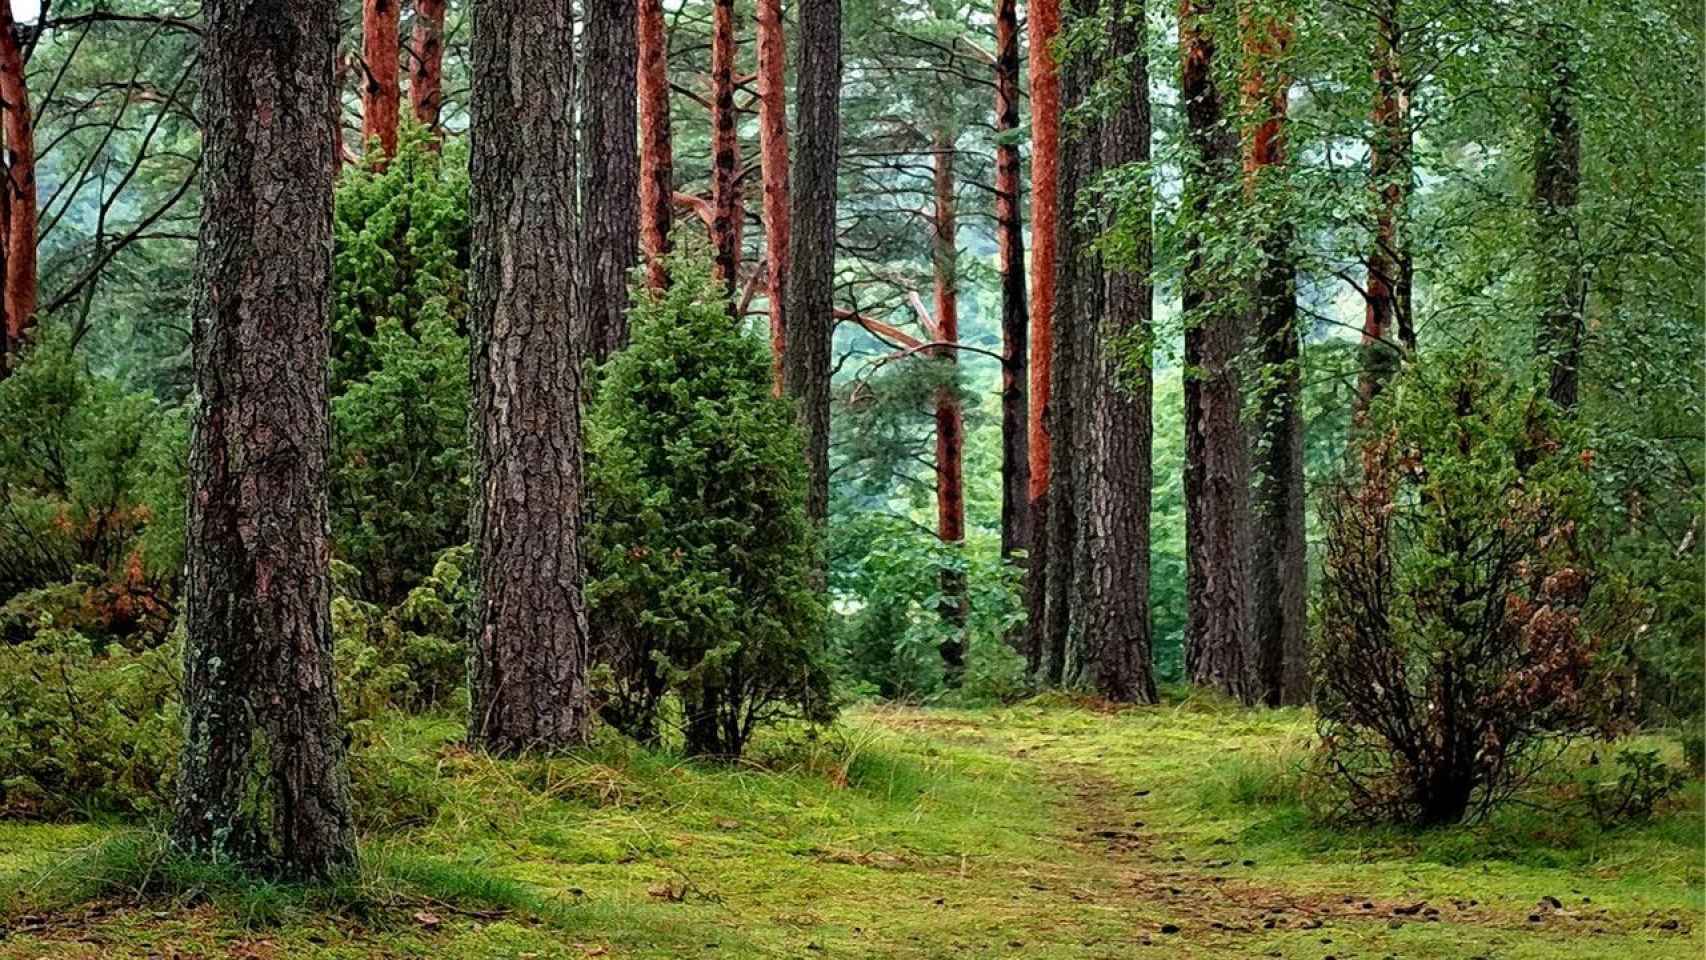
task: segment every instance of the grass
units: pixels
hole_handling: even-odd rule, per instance
[[[1423,833],[1322,827],[1309,819],[1302,768],[1312,721],[1301,711],[1239,711],[1205,699],[1177,698],[1158,708],[1109,711],[1060,699],[991,710],[857,709],[825,737],[774,733],[739,767],[704,765],[610,741],[571,758],[499,762],[460,749],[454,719],[398,718],[359,760],[364,841],[362,875],[329,888],[270,884],[170,858],[155,835],[125,825],[0,825],[0,960],[172,956],[348,958],[789,957],[1334,958],[1697,958],[1705,948],[1700,783],[1649,822],[1606,830],[1583,818],[1518,805],[1484,825]]]

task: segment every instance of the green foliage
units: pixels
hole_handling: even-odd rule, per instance
[[[962,545],[951,545],[901,519],[872,514],[847,520],[832,531],[831,585],[838,600],[832,631],[834,654],[844,684],[854,693],[900,700],[918,700],[943,695],[946,686],[941,649],[947,643],[964,643],[967,671],[955,690],[957,698],[977,702],[1013,700],[1025,693],[1024,661],[1008,644],[1007,637],[1025,621],[1019,569],[999,558],[998,547],[987,535],[975,535]],[[943,574],[965,581],[966,616],[963,625],[944,614]]]
[[[824,610],[811,576],[819,561],[817,540],[804,514],[804,451],[791,404],[771,396],[770,361],[763,344],[730,321],[726,302],[701,263],[683,258],[673,265],[674,284],[664,294],[637,291],[631,345],[608,362],[588,416],[591,567],[588,593],[612,669],[609,716],[630,731],[648,737],[665,690],[680,700],[690,752],[737,756],[755,728],[791,715],[822,722],[833,715],[823,654]]]
[[[55,585],[82,583],[88,609],[80,626],[106,634],[164,633],[172,584],[182,563],[184,444],[187,435],[183,416],[145,396],[123,392],[114,381],[89,374],[52,329],[0,385],[0,469],[0,599]]]
[[[1618,752],[1616,759],[1619,769],[1615,779],[1601,778],[1590,781],[1584,788],[1583,798],[1594,819],[1603,827],[1630,820],[1646,820],[1652,817],[1656,808],[1685,787],[1691,778],[1689,772],[1666,762],[1656,750],[1625,749]]]
[[[337,191],[335,275],[337,303],[333,325],[332,376],[334,453],[330,479],[337,553],[359,571],[363,595],[382,604],[394,604],[428,573],[437,552],[466,540],[468,489],[466,287],[468,228],[466,161],[458,147],[442,156],[428,149],[422,132],[411,128],[384,173],[363,167],[347,174]]]
[[[154,812],[169,800],[169,777],[179,741],[178,696],[178,645],[172,642],[137,652],[115,644],[97,650],[83,635],[49,626],[22,643],[0,643],[0,815],[54,818],[108,812],[135,814]]]
[[[1439,826],[1490,809],[1536,771],[1548,756],[1540,746],[1550,738],[1613,730],[1627,706],[1619,663],[1635,630],[1627,595],[1598,565],[1590,531],[1593,458],[1580,431],[1533,387],[1512,379],[1483,355],[1472,352],[1437,354],[1412,366],[1384,392],[1348,469],[1323,502],[1328,532],[1320,605],[1316,679],[1326,772],[1343,790],[1345,814]]]

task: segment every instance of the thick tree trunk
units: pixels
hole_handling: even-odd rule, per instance
[[[5,274],[0,297],[4,303],[7,361],[0,364],[0,370],[10,369],[35,322],[37,290],[37,190],[33,120],[18,29],[10,9],[0,10],[0,107],[8,173],[5,228]]]
[[[637,0],[637,64],[640,200],[640,244],[647,259],[649,283],[654,289],[668,286],[668,276],[664,259],[670,251],[670,234],[673,212],[673,157],[667,60],[668,44],[661,0]]]
[[[1257,693],[1270,706],[1301,704],[1308,698],[1304,460],[1299,341],[1293,255],[1294,229],[1284,215],[1263,225],[1261,266],[1252,286],[1250,328],[1257,337],[1262,369],[1256,380],[1255,414],[1257,435],[1253,457],[1255,480],[1252,496],[1254,592],[1252,622]],[[1239,17],[1244,49],[1242,96],[1245,122],[1244,163],[1246,196],[1272,210],[1283,204],[1287,106],[1290,82],[1282,67],[1293,34],[1290,21],[1246,10]]]
[[[1181,0],[1180,9],[1181,98],[1184,104],[1190,145],[1185,164],[1185,188],[1193,224],[1189,235],[1190,255],[1184,274],[1182,305],[1186,315],[1185,360],[1188,373],[1185,385],[1186,446],[1187,606],[1186,669],[1193,682],[1216,689],[1249,704],[1256,695],[1250,678],[1251,549],[1249,458],[1242,418],[1242,395],[1237,360],[1246,340],[1235,293],[1227,288],[1222,265],[1211,262],[1205,236],[1236,173],[1238,145],[1225,123],[1222,97],[1214,76],[1213,0]]]
[[[947,344],[958,343],[957,267],[957,234],[954,166],[955,141],[949,129],[938,129],[933,147],[934,226],[933,249],[935,339]],[[944,544],[963,545],[965,537],[965,504],[963,482],[964,435],[963,416],[957,389],[945,386],[937,391],[935,415],[938,536]],[[960,569],[944,569],[941,574],[943,601],[941,613],[950,624],[963,630],[968,615],[965,576]],[[963,672],[965,647],[962,638],[944,644],[941,651],[951,682]],[[957,350],[946,346],[933,350],[937,363],[957,364]]]
[[[716,275],[722,281],[732,301],[738,279],[740,260],[741,205],[739,191],[739,148],[736,111],[734,101],[734,72],[736,53],[735,14],[734,0],[714,0],[711,58],[712,148],[711,199],[713,214],[711,237]]]
[[[589,712],[586,666],[588,639],[580,533],[583,492],[580,408],[582,351],[571,314],[573,213],[572,61],[573,27],[567,5],[543,0],[486,0],[474,22],[472,53],[471,207],[472,433],[475,470],[471,529],[479,574],[470,645],[471,741],[496,754],[567,748],[585,741]]]
[[[1052,448],[1048,410],[1051,398],[1057,230],[1060,128],[1060,81],[1053,48],[1060,29],[1060,0],[1031,0],[1026,14],[1030,50],[1029,75],[1032,116],[1032,246],[1029,313],[1028,428],[1029,477],[1028,484],[1029,523],[1033,541],[1027,580],[1027,605],[1030,633],[1026,660],[1033,676],[1040,675],[1047,645],[1046,608],[1049,575],[1045,543],[1049,521]]]
[[[1020,152],[1014,137],[1019,126],[1019,58],[1017,0],[996,0],[995,105],[995,128],[1000,139],[995,150],[995,207],[1001,294],[1001,325],[1003,348],[1002,385],[1002,478],[1001,549],[1003,558],[1031,548],[1028,505],[1029,461],[1027,395],[1028,338]]]
[[[410,88],[411,107],[416,120],[426,129],[437,132],[439,126],[442,103],[442,75],[446,10],[446,0],[414,0],[415,11],[411,41],[413,60]]]
[[[363,135],[364,146],[377,140],[383,156],[377,165],[382,168],[385,160],[396,153],[400,104],[399,46],[400,0],[363,0],[363,58],[365,69],[362,89]]]
[[[1093,238],[1070,212],[1077,210],[1080,191],[1092,184],[1099,167],[1099,120],[1089,118],[1061,135],[1055,200],[1064,216],[1056,217],[1055,258],[1050,396],[1045,415],[1053,463],[1049,482],[1045,561],[1044,630],[1045,682],[1054,685],[1082,686],[1089,681],[1083,638],[1085,604],[1090,600],[1088,528],[1082,524],[1088,509],[1090,465],[1095,441],[1086,422],[1090,412],[1088,372],[1101,319],[1103,293],[1099,258],[1090,245]],[[1070,117],[1086,102],[1101,65],[1100,58],[1081,53],[1059,69],[1060,112]],[[1065,33],[1095,16],[1096,0],[1076,0],[1068,5]]]
[[[782,390],[782,359],[785,346],[785,317],[783,289],[788,268],[789,222],[789,181],[785,75],[786,59],[781,0],[759,0],[756,13],[757,25],[759,124],[763,193],[761,213],[764,225],[767,263],[766,272],[766,295],[768,299],[774,387],[778,396]]]
[[[1148,342],[1152,323],[1151,244],[1146,197],[1131,259],[1108,260],[1103,277],[1105,319],[1094,338],[1087,426],[1092,446],[1089,467],[1089,508],[1081,519],[1089,549],[1086,568],[1080,575],[1089,592],[1083,609],[1086,678],[1099,695],[1117,702],[1154,703],[1157,698],[1153,669],[1149,584],[1150,518],[1152,479],[1152,386]],[[1151,135],[1144,10],[1141,0],[1120,0],[1111,21],[1109,63],[1118,67],[1118,101],[1103,122],[1099,147],[1103,170],[1149,162]],[[1105,337],[1144,344],[1134,360],[1131,349],[1112,350]]]
[[[1397,369],[1403,352],[1413,352],[1416,346],[1411,307],[1412,261],[1405,235],[1406,209],[1412,175],[1409,101],[1402,65],[1400,0],[1381,0],[1377,8],[1374,72],[1373,140],[1370,144],[1370,185],[1375,197],[1375,226],[1365,285],[1365,320],[1362,335],[1362,363],[1356,408],[1359,418]]]
[[[171,835],[189,854],[221,860],[258,861],[289,876],[322,877],[354,867],[356,849],[343,733],[339,724],[332,655],[326,466],[329,448],[328,329],[331,315],[333,126],[328,110],[337,27],[331,0],[211,0],[202,41],[202,213],[196,266],[193,347],[197,395],[190,457],[186,579],[185,732]]]
[[[581,164],[581,242],[577,263],[576,320],[585,325],[584,347],[599,364],[628,343],[628,279],[638,257],[640,171],[636,135],[636,10],[634,0],[584,0],[584,60],[580,85],[583,158]]]
[[[1540,80],[1543,90],[1535,159],[1534,201],[1536,210],[1541,308],[1535,346],[1547,379],[1549,399],[1567,411],[1576,406],[1585,322],[1586,292],[1574,216],[1579,197],[1581,137],[1574,111],[1575,77],[1566,27],[1550,22],[1542,27]]]
[[[799,15],[795,156],[791,201],[790,266],[784,290],[785,314],[784,386],[786,394],[796,400],[805,435],[810,479],[806,505],[808,517],[822,525],[828,514],[828,459],[837,179],[840,136],[839,99],[842,71],[840,0],[800,0]]]

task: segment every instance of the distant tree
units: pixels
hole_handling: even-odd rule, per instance
[[[761,210],[765,233],[765,275],[775,391],[780,395],[783,387],[782,367],[785,335],[784,285],[788,269],[789,225],[789,184],[785,78],[786,56],[781,0],[760,0],[757,6],[760,151],[763,196]]]
[[[740,185],[740,156],[736,107],[734,99],[737,44],[734,0],[713,0],[710,74],[711,152],[710,231],[717,271],[732,301],[738,283],[741,258],[741,236],[744,217]]]
[[[410,96],[411,106],[417,123],[429,130],[436,131],[440,129],[443,94],[443,64],[445,45],[446,0],[414,0],[414,13],[411,38],[411,71]]]
[[[636,139],[636,9],[634,0],[588,0],[584,3],[583,72],[579,86],[582,157],[580,165],[581,237],[577,265],[577,322],[584,324],[588,356],[601,363],[627,342],[628,275],[638,260],[640,170]]]
[[[1413,180],[1413,134],[1411,114],[1411,79],[1405,74],[1405,26],[1400,0],[1381,0],[1373,5],[1374,39],[1372,54],[1374,92],[1372,132],[1369,142],[1369,187],[1375,199],[1375,228],[1367,258],[1367,273],[1364,285],[1365,320],[1362,332],[1363,361],[1358,390],[1358,408],[1364,410],[1395,370],[1403,351],[1414,351],[1416,344],[1412,308],[1413,262],[1407,208]]]
[[[35,174],[36,154],[30,96],[21,37],[9,5],[0,10],[0,105],[7,163],[7,180],[0,202],[0,265],[4,283],[0,285],[0,308],[3,312],[4,339],[0,343],[0,378],[16,363],[17,355],[36,320],[37,275],[37,187]]]
[[[376,142],[382,157],[375,164],[381,168],[396,151],[400,110],[400,0],[363,0],[362,37],[362,135],[364,146]]]
[[[1083,679],[1102,696],[1118,702],[1155,703],[1150,600],[1153,415],[1152,404],[1152,197],[1149,166],[1152,139],[1145,9],[1143,0],[1104,0],[1109,5],[1105,79],[1111,104],[1101,126],[1099,166],[1115,186],[1092,194],[1092,200],[1113,200],[1100,220],[1105,227],[1102,243],[1104,320],[1091,335],[1092,354],[1085,358],[1089,383],[1084,421],[1090,452],[1085,516],[1086,568],[1081,575],[1088,594],[1082,613]]]
[[[1033,0],[1027,6],[1032,143],[1032,243],[1029,314],[1028,419],[1029,485],[1027,496],[1031,556],[1027,571],[1027,602],[1029,629],[1026,658],[1033,675],[1043,667],[1048,579],[1046,544],[1053,451],[1047,415],[1052,395],[1053,331],[1058,224],[1060,212],[1058,192],[1061,121],[1060,81],[1054,48],[1061,26],[1060,0]]]
[[[581,400],[583,347],[572,311],[574,218],[572,63],[573,25],[566,5],[538,0],[489,0],[474,21],[471,164],[471,249],[474,500],[470,525],[478,582],[470,643],[470,740],[497,755],[564,748],[584,742],[590,717],[587,686],[588,624],[583,595]]]
[[[840,137],[840,92],[842,68],[840,0],[801,0],[799,11],[796,130],[788,278],[784,291],[786,326],[784,358],[784,392],[796,402],[805,434],[809,479],[806,509],[808,517],[819,525],[827,521],[829,498],[829,428],[832,330],[833,326],[837,177]]]
[[[1179,8],[1180,94],[1184,107],[1188,138],[1185,172],[1189,254],[1183,281],[1185,344],[1187,587],[1189,610],[1186,644],[1187,671],[1193,681],[1249,703],[1256,697],[1250,674],[1251,552],[1249,458],[1243,422],[1243,394],[1237,362],[1246,341],[1240,299],[1224,280],[1228,265],[1212,238],[1236,181],[1238,149],[1235,130],[1230,126],[1217,72],[1221,47],[1216,34],[1219,21],[1213,0],[1188,0]]]
[[[321,877],[352,868],[357,857],[345,749],[333,679],[326,470],[328,447],[327,363],[332,284],[332,119],[329,112],[336,32],[335,7],[329,0],[266,0],[260,5],[216,0],[209,4],[202,49],[203,211],[197,263],[194,343],[197,396],[190,463],[184,692],[185,736],[171,833],[176,845],[197,856],[264,864],[291,875]]]
[[[1017,0],[996,0],[994,69],[996,86],[995,113],[996,150],[995,210],[1001,292],[1001,323],[1003,350],[1002,393],[1003,478],[1002,547],[1004,557],[1031,548],[1028,494],[1030,464],[1027,429],[1028,413],[1028,313],[1026,289],[1020,145],[1019,33],[1017,19]]]
[[[662,288],[668,284],[663,262],[670,249],[670,234],[674,199],[673,160],[668,71],[668,46],[661,0],[637,0],[637,83],[639,146],[639,200],[640,242],[647,261],[649,281],[653,288]]]
[[[1578,402],[1586,294],[1575,215],[1581,191],[1581,135],[1573,101],[1579,96],[1571,49],[1574,38],[1569,26],[1548,20],[1539,27],[1538,79],[1541,90],[1535,147],[1533,193],[1537,231],[1542,314],[1537,325],[1536,351],[1545,370],[1549,398],[1562,409],[1572,410]]]

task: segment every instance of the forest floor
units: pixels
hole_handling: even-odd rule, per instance
[[[692,957],[1360,958],[1533,960],[1699,958],[1706,952],[1701,785],[1697,781],[1653,821],[1606,831],[1577,816],[1522,805],[1483,825],[1420,834],[1315,827],[1298,797],[1296,767],[1311,727],[1302,711],[1248,711],[1177,699],[1161,707],[1115,711],[1061,702],[972,711],[878,707],[856,708],[827,736],[771,735],[742,766],[704,766],[610,742],[579,758],[499,763],[462,751],[454,719],[399,719],[360,777],[366,880],[334,894],[235,882],[148,859],[149,835],[116,825],[0,825],[0,960],[44,958],[669,958]]]

